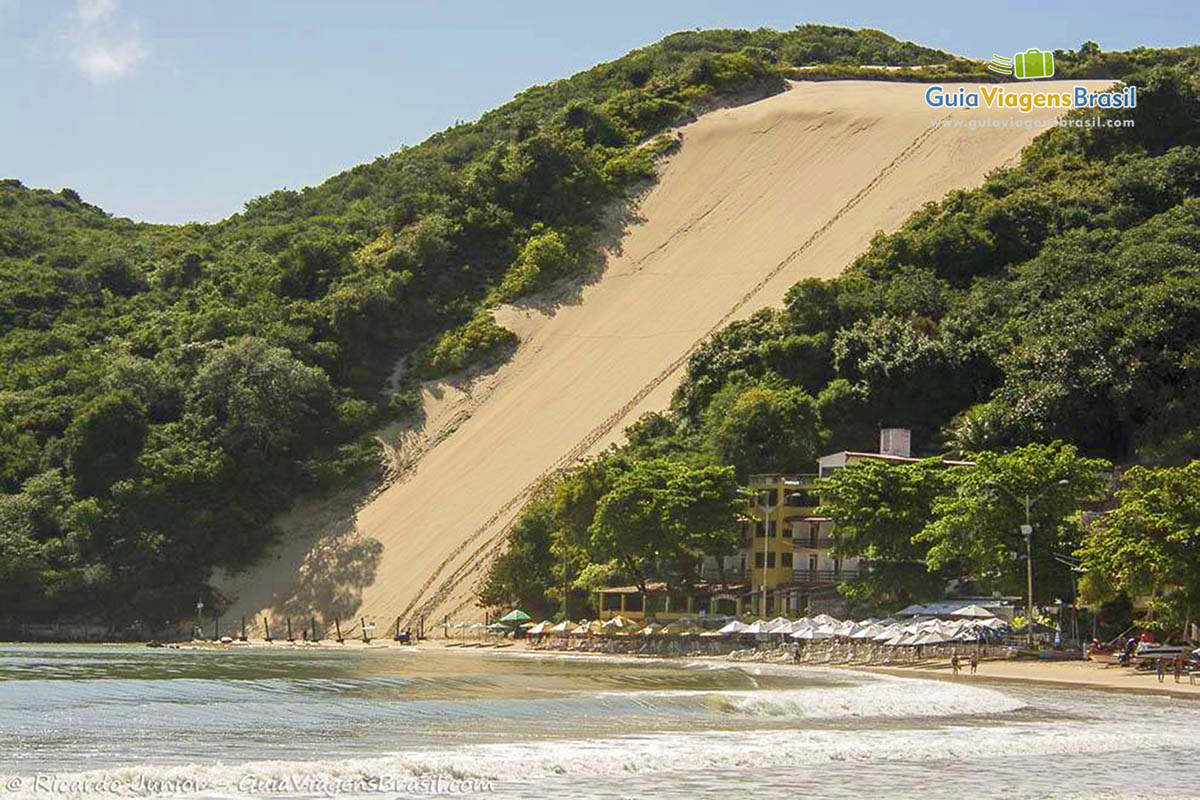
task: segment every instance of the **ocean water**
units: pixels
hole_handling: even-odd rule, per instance
[[[213,798],[256,797],[407,797],[588,798],[695,797],[820,798],[1200,797],[1200,702],[1164,697],[912,679],[809,667],[746,665],[709,661],[634,661],[582,656],[442,651],[433,649],[233,648],[222,650],[158,650],[129,646],[10,646],[0,648],[0,798],[154,796]]]

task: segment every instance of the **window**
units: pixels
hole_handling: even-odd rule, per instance
[[[642,612],[644,600],[642,594],[638,593],[628,595],[626,601],[626,610],[630,612]]]
[[[764,528],[768,538],[776,538],[777,521],[772,519],[765,522],[759,521],[755,523],[755,537],[760,539],[764,537]]]
[[[778,490],[773,489],[761,490],[756,493],[755,500],[756,504],[761,507],[772,507],[777,505]]]
[[[762,569],[764,564],[764,553],[760,552],[755,552],[755,567],[758,569]]]
[[[814,572],[817,570],[818,564],[818,556],[814,554],[809,556],[809,562],[808,569]]]
[[[775,568],[776,564],[776,554],[773,550],[767,553],[767,568],[771,569]]]
[[[781,560],[781,566],[785,568],[793,568],[794,562],[794,554],[790,552],[784,552],[780,554]]]
[[[819,505],[819,498],[811,490],[801,489],[794,492],[790,492],[786,495],[785,504],[792,507],[804,507],[811,508]]]

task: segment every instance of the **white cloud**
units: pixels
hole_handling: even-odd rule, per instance
[[[142,40],[137,24],[121,22],[117,14],[117,0],[78,0],[69,38],[72,59],[78,69],[93,82],[102,82],[130,75],[148,55],[148,49]]]

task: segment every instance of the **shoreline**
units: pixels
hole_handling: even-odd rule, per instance
[[[1162,684],[1158,683],[1155,672],[1101,665],[1088,661],[987,660],[980,662],[979,672],[971,676],[966,666],[958,677],[953,676],[948,662],[924,662],[908,665],[875,665],[800,663],[781,661],[734,660],[724,656],[680,656],[678,660],[704,661],[739,666],[769,665],[774,667],[835,669],[932,680],[999,685],[1025,685],[1059,689],[1087,689],[1128,694],[1169,696],[1200,701],[1200,683],[1192,684],[1185,678],[1175,684],[1172,672],[1168,672]],[[496,653],[521,656],[619,659],[637,662],[651,660],[671,661],[676,659],[653,656],[566,650],[532,650],[513,643],[503,647],[458,647],[463,640],[435,638],[407,645],[387,639],[378,639],[366,644],[360,640],[303,642],[253,640],[229,644],[196,641],[167,644],[153,649],[199,651],[247,652],[278,649],[327,651],[332,648],[353,651],[381,650],[457,652],[465,654]],[[2,642],[0,647],[93,646],[145,647],[144,643],[128,642],[90,643]]]

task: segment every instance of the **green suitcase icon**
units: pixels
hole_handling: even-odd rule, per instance
[[[1023,79],[1034,78],[1047,78],[1054,75],[1054,60],[1052,52],[1046,52],[1035,49],[1030,49],[1024,53],[1018,53],[1014,55],[1014,71],[1015,77]]]

